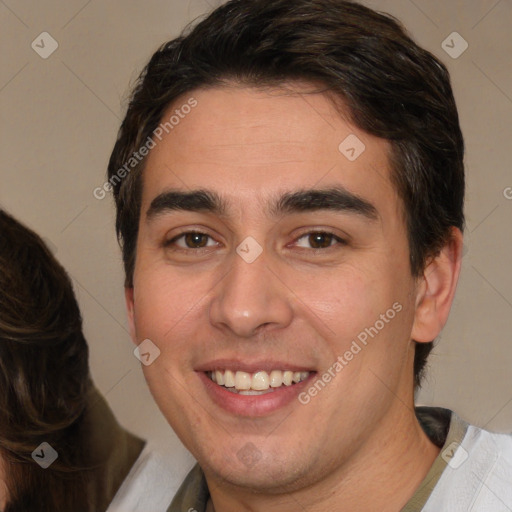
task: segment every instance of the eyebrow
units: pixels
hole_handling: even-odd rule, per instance
[[[370,221],[376,222],[380,216],[376,207],[368,201],[340,186],[335,186],[323,189],[301,189],[285,193],[271,201],[268,206],[267,212],[270,217],[279,217],[285,214],[324,210],[359,215]],[[162,193],[153,199],[146,215],[146,220],[150,221],[157,216],[173,211],[183,211],[212,213],[220,217],[228,218],[229,204],[224,198],[214,191],[203,189],[188,191],[173,189]]]

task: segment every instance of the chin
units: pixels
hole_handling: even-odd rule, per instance
[[[279,494],[303,487],[315,472],[308,469],[303,452],[287,450],[287,454],[280,457],[277,450],[270,448],[260,450],[248,440],[238,451],[233,450],[235,443],[231,443],[229,449],[214,453],[212,458],[212,452],[202,453],[197,458],[200,465],[210,478],[226,482],[234,486],[257,492],[268,494]],[[204,452],[204,446],[200,450]]]

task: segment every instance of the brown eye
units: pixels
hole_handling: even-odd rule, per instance
[[[189,248],[202,247],[206,246],[208,236],[204,234],[198,233],[188,233],[184,235],[184,239],[185,243]]]
[[[183,233],[170,240],[165,243],[165,246],[168,247],[175,245],[179,248],[184,250],[191,249],[198,249],[203,248],[208,246],[208,239],[211,239],[211,237],[204,233],[191,231]],[[181,241],[180,243],[177,241]]]
[[[307,243],[306,248],[319,249],[325,249],[330,247],[335,244],[331,243],[334,241],[340,244],[344,245],[345,241],[342,239],[329,232],[323,232],[318,231],[306,233],[297,239],[300,240],[305,239]],[[300,248],[301,247],[305,247],[304,245],[298,244]]]

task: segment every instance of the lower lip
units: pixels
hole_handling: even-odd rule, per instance
[[[241,395],[227,390],[226,388],[215,383],[207,376],[205,372],[197,372],[200,378],[203,382],[208,393],[216,404],[227,411],[234,414],[251,417],[257,417],[266,415],[278,410],[288,405],[295,400],[298,402],[298,396],[307,386],[310,379],[314,376],[316,372],[311,372],[307,379],[298,383],[288,386],[284,385],[278,388],[274,388],[274,391],[259,395]]]

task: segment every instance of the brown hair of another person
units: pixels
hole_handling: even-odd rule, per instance
[[[75,512],[90,510],[87,493],[88,461],[85,414],[87,394],[91,386],[88,363],[88,348],[82,332],[82,319],[70,279],[41,238],[0,209],[0,456],[6,473],[7,503],[4,512],[50,511]],[[49,443],[58,454],[58,458],[45,470],[36,463],[30,454],[43,442]]]

